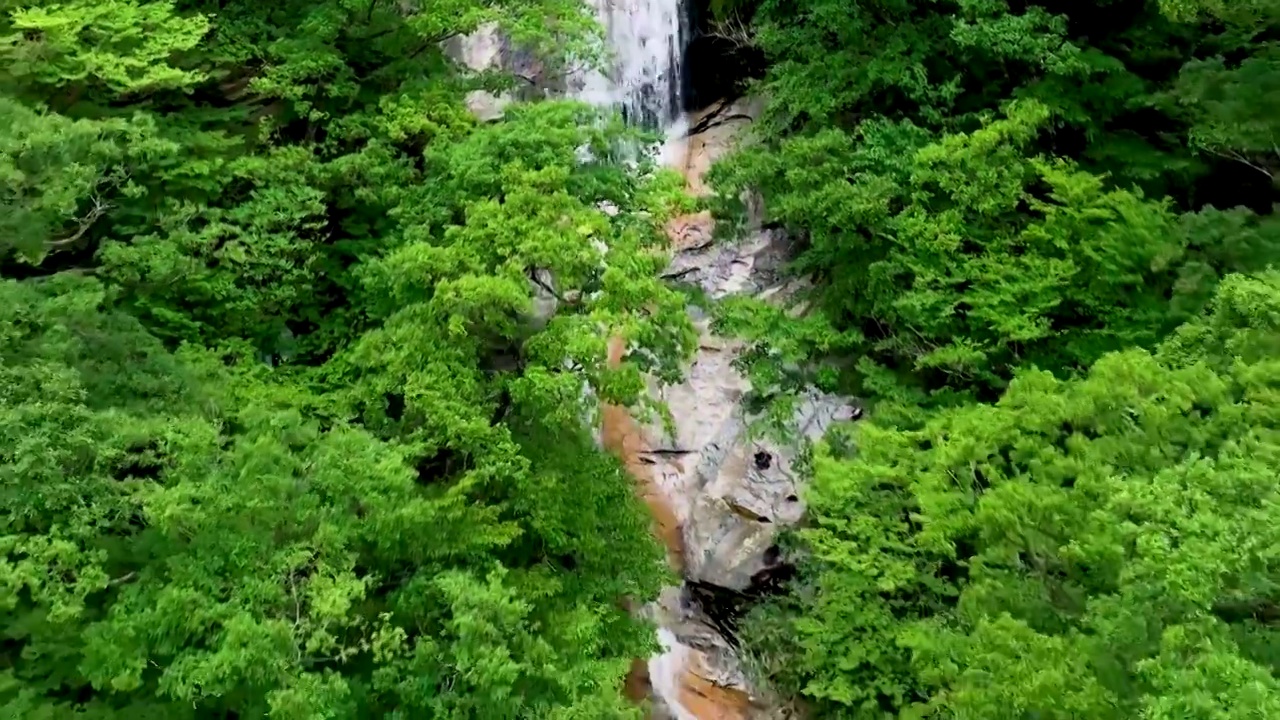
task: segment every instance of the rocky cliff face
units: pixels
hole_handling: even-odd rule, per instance
[[[681,720],[738,720],[787,717],[789,713],[744,673],[730,634],[731,615],[750,592],[785,570],[785,561],[776,544],[778,531],[802,519],[804,508],[796,460],[802,442],[819,438],[833,422],[852,418],[854,406],[840,398],[812,392],[799,406],[794,421],[799,431],[796,443],[784,444],[752,436],[742,399],[751,387],[732,365],[741,344],[712,334],[708,319],[694,316],[703,338],[682,384],[651,389],[669,405],[676,427],[670,435],[657,426],[633,429],[642,439],[629,446],[647,495],[659,533],[674,553],[678,547],[685,584],[668,590],[650,609],[664,632],[667,652],[649,664],[651,682],[667,716]],[[676,253],[667,275],[697,285],[712,299],[740,292],[782,300],[794,290],[779,273],[789,250],[786,236],[777,230],[754,227],[736,242],[712,243],[712,217],[702,213],[675,219],[667,228]],[[752,102],[714,104],[707,112],[690,119],[691,131],[678,160],[695,195],[708,192],[701,178],[712,162],[729,150],[757,113]],[[678,538],[671,538],[673,523],[678,529]]]
[[[703,321],[703,341],[684,382],[657,391],[668,404],[677,423],[674,437],[648,427],[649,465],[646,470],[670,506],[664,511],[680,525],[685,585],[660,600],[660,622],[679,644],[684,662],[679,681],[679,703],[698,720],[785,717],[784,711],[744,673],[722,616],[734,613],[745,597],[787,569],[776,543],[778,533],[804,516],[801,485],[795,466],[798,447],[752,437],[741,401],[750,384],[731,366],[738,343],[711,335]],[[776,237],[759,234],[731,248],[718,249],[708,257],[685,257],[684,261],[697,262],[713,295],[734,281],[754,283],[753,262],[775,249]],[[832,423],[852,417],[853,408],[841,399],[813,393],[801,404],[794,421],[805,439],[819,438]]]
[[[493,24],[486,24],[470,35],[452,38],[445,43],[446,53],[456,61],[476,72],[502,70],[514,76],[520,84],[514,91],[497,94],[482,90],[471,91],[466,98],[467,106],[477,118],[488,121],[500,117],[505,106],[514,100],[530,100],[549,96],[563,90],[563,81],[549,73],[533,53],[516,45]]]
[[[742,399],[751,386],[732,366],[740,344],[712,334],[705,319],[697,321],[703,332],[700,347],[683,384],[653,389],[668,405],[677,422],[674,437],[649,427],[650,445],[660,450],[651,454],[651,472],[677,507],[673,509],[682,527],[687,578],[739,592],[749,589],[758,576],[776,567],[780,559],[773,544],[779,528],[798,522],[805,513],[795,466],[798,446],[750,436]],[[785,251],[785,238],[776,231],[761,230],[736,243],[679,253],[673,267],[690,266],[683,278],[695,281],[713,298],[740,291],[784,297],[788,288],[769,284]],[[818,439],[832,423],[852,417],[852,407],[841,399],[812,392],[800,405],[793,422],[803,440]]]
[[[798,444],[784,445],[752,436],[742,400],[751,387],[732,365],[741,344],[712,334],[707,319],[691,308],[703,338],[682,384],[651,389],[667,403],[675,420],[674,433],[638,424],[623,407],[603,407],[600,445],[620,456],[636,482],[636,491],[651,513],[655,535],[666,547],[669,562],[686,580],[640,610],[654,619],[664,651],[647,662],[636,661],[623,692],[638,701],[649,695],[655,702],[654,720],[778,720],[792,716],[744,672],[732,636],[732,616],[750,592],[787,569],[776,542],[780,530],[801,520],[804,510],[796,460]],[[787,237],[779,231],[755,226],[735,242],[712,242],[713,218],[704,211],[674,219],[667,227],[675,255],[666,276],[697,285],[713,299],[741,292],[782,301],[795,288],[785,283],[779,270],[788,253]],[[758,114],[756,102],[719,102],[687,119],[663,151],[664,161],[683,171],[695,196],[710,192],[702,179],[713,162],[731,149]],[[850,418],[854,409],[842,399],[813,392],[799,407],[794,420],[801,439],[819,438],[833,422]],[[476,70],[510,66],[520,58],[489,28],[458,42],[454,55]],[[476,92],[470,99],[473,112],[487,120],[498,116],[509,99]],[[534,287],[536,313],[544,318],[555,311],[556,299]],[[619,362],[627,350],[617,341],[610,344],[610,362]]]

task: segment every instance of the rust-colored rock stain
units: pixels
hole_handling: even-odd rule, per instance
[[[678,572],[682,572],[684,545],[682,531],[677,517],[654,480],[652,467],[640,458],[648,449],[642,430],[624,407],[604,404],[602,408],[602,441],[605,448],[620,457],[628,471],[636,481],[636,491],[648,508],[653,521],[654,532],[667,550],[668,564]],[[611,367],[617,367],[623,356],[625,348],[622,339],[615,337],[610,340],[608,362]]]
[[[637,658],[632,660],[632,664],[624,682],[624,696],[634,704],[640,704],[652,694],[652,687],[648,669],[648,664],[645,659]]]
[[[655,533],[666,549],[668,564],[679,573],[682,569],[684,544],[678,520],[654,481],[651,467],[641,460],[641,456],[648,448],[641,429],[625,408],[606,403],[602,405],[602,445],[619,457],[630,474],[636,481],[635,490],[649,509]],[[633,702],[639,704],[651,695],[652,687],[646,659],[635,658],[624,682],[624,695]],[[610,339],[607,360],[610,367],[618,367],[626,350],[622,338],[615,337]]]
[[[679,693],[679,703],[699,720],[747,720],[751,715],[751,704],[747,695],[739,690],[722,687],[701,676],[694,669],[690,668],[685,670],[681,678]]]
[[[652,467],[640,458],[649,448],[640,427],[623,407],[605,404],[602,408],[602,443],[607,450],[617,455],[636,482],[636,492],[645,503],[652,518],[653,530],[666,549],[668,564],[679,573],[683,570],[684,543],[681,526],[675,513],[654,479]],[[746,720],[749,716],[750,700],[741,691],[716,685],[691,667],[685,669],[680,679],[679,700],[682,706],[700,720]],[[652,685],[646,660],[637,658],[633,662],[624,683],[624,695],[633,702],[641,703],[652,694]],[[618,367],[626,350],[621,338],[610,339],[608,359],[609,367]]]
[[[651,516],[653,531],[666,550],[668,564],[678,573],[683,573],[685,547],[682,528],[676,514],[656,481],[652,467],[641,459],[650,448],[641,428],[624,407],[604,404],[602,408],[602,445],[619,457],[635,482],[635,490],[646,505]],[[698,720],[746,720],[751,717],[751,701],[745,692],[715,684],[700,671],[701,657],[699,652],[680,675],[676,701]],[[675,250],[693,250],[710,244],[715,221],[708,210],[672,218],[664,228]],[[677,166],[686,177],[688,191],[695,196],[705,196],[710,192],[702,178],[712,159],[706,137],[696,136],[687,140],[682,157]],[[646,659],[635,659],[625,680],[623,692],[633,702],[640,703],[652,695],[653,689]],[[610,367],[618,367],[626,351],[624,339],[615,336],[609,340],[607,361]]]

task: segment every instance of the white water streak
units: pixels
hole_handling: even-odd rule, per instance
[[[681,644],[670,630],[659,627],[658,636],[664,652],[651,658],[648,664],[651,684],[655,695],[662,700],[665,707],[675,720],[700,720],[697,716],[686,709],[679,702],[679,690],[682,676],[688,662],[689,648]]]
[[[570,92],[574,97],[598,106],[620,108],[629,122],[661,129],[669,127],[683,111],[681,66],[687,37],[685,17],[680,0],[589,0],[605,30],[610,63],[608,72],[584,72],[571,79]]]

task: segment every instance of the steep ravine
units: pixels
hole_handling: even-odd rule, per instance
[[[654,533],[667,550],[668,562],[684,581],[637,610],[656,622],[663,653],[633,665],[623,691],[636,702],[653,698],[653,720],[778,720],[789,716],[763,688],[755,687],[743,671],[729,632],[734,608],[765,580],[785,573],[789,566],[774,541],[780,528],[799,521],[804,510],[793,466],[795,449],[750,438],[742,403],[750,385],[731,366],[739,345],[710,333],[708,321],[697,308],[689,308],[703,338],[682,384],[651,389],[667,403],[677,423],[673,437],[658,427],[641,426],[621,407],[602,408],[601,444],[621,458],[635,481],[636,491],[652,515]],[[661,159],[684,173],[691,194],[707,194],[703,177],[713,161],[728,150],[757,113],[753,102],[716,101],[700,112],[682,114],[681,84],[686,22],[680,0],[594,0],[616,60],[612,72],[538,82],[546,89],[621,108],[628,117],[665,130],[669,138]],[[666,276],[697,285],[712,299],[740,292],[782,299],[790,291],[777,272],[788,250],[784,234],[755,226],[735,242],[712,243],[712,218],[705,212],[674,219],[667,228],[675,256]],[[490,28],[458,41],[455,56],[477,70],[497,66],[518,72],[526,59]],[[834,420],[850,416],[850,407],[835,398],[815,395],[803,403],[794,421],[807,437],[818,437]],[[507,99],[476,92],[469,101],[475,114],[487,118],[499,116]],[[627,350],[618,340],[610,344],[610,361],[619,363]]]
[[[643,688],[651,688],[659,716],[687,720],[739,720],[786,717],[786,711],[743,673],[733,643],[725,636],[722,610],[786,568],[775,541],[780,528],[799,521],[804,511],[794,464],[796,448],[749,437],[742,399],[751,386],[731,365],[739,344],[710,332],[709,321],[691,308],[703,339],[681,385],[652,388],[670,406],[676,427],[672,437],[656,426],[640,427],[623,408],[605,407],[601,441],[624,460],[653,519],[654,532],[667,549],[669,561],[686,581],[645,608],[658,623],[665,652],[633,670],[627,689],[634,696]],[[790,290],[777,273],[788,250],[784,234],[756,227],[735,242],[711,244],[711,216],[701,213],[675,219],[668,227],[675,255],[669,274],[698,285],[712,299],[739,292],[782,299]],[[733,144],[754,114],[750,102],[720,103],[690,119],[693,127],[703,129],[688,138],[676,138],[667,158],[686,174],[690,193],[704,195],[703,172]],[[834,421],[851,417],[852,407],[834,397],[813,394],[802,403],[794,421],[804,437],[817,438]],[[610,347],[610,362],[619,362],[626,350],[616,340]]]

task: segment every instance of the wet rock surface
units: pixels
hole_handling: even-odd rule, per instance
[[[704,196],[710,191],[703,178],[714,161],[727,154],[745,137],[744,132],[760,114],[763,105],[757,100],[745,97],[731,100],[727,99],[716,102],[701,111],[690,113],[684,139],[683,158],[678,166],[687,178],[689,190],[693,195]]]
[[[702,340],[682,384],[651,388],[667,405],[675,422],[670,434],[656,424],[642,429],[645,477],[665,503],[666,518],[654,518],[670,544],[671,523],[677,524],[685,585],[670,589],[652,609],[665,634],[667,651],[649,664],[655,695],[667,716],[683,720],[775,719],[792,716],[743,670],[737,645],[737,620],[748,607],[793,572],[777,546],[779,532],[805,515],[799,458],[806,443],[820,438],[833,423],[857,417],[856,407],[844,399],[812,391],[800,401],[793,419],[797,436],[785,443],[755,435],[743,403],[751,384],[733,367],[741,343],[714,335],[707,318],[694,315]],[[698,286],[713,300],[741,293],[782,302],[799,287],[781,273],[790,251],[784,231],[756,226],[736,242],[714,241],[714,219],[706,212],[678,217],[666,226],[675,253],[665,277]],[[694,194],[706,194],[701,175],[712,162],[727,153],[754,116],[753,102],[720,103],[693,119],[682,165]]]

